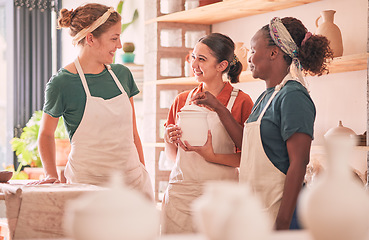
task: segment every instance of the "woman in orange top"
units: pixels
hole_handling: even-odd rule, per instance
[[[189,101],[196,93],[208,91],[215,95],[222,104],[227,107],[239,124],[243,126],[251,111],[253,103],[249,95],[235,88],[228,82],[224,82],[222,76],[227,72],[228,79],[233,83],[237,83],[242,69],[242,65],[234,54],[234,43],[229,37],[218,33],[213,33],[200,39],[193,50],[191,64],[196,80],[201,83],[196,89],[178,94],[170,110],[166,124],[166,129],[164,138],[167,157],[176,162],[171,174],[168,188],[163,201],[162,216],[162,233],[166,234],[195,232],[196,228],[192,224],[191,203],[202,194],[203,185],[206,181],[221,180],[227,180],[238,181],[238,169],[240,162],[240,152],[235,146],[215,112],[210,112],[207,118],[210,130],[208,140],[212,147],[212,154],[202,155],[192,151],[188,151],[187,142],[181,142],[181,130],[177,123],[177,114]]]

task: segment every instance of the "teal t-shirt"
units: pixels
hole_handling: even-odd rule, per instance
[[[46,86],[45,95],[45,100],[43,108],[43,111],[53,117],[58,117],[63,116],[66,128],[71,139],[82,119],[86,102],[86,95],[79,75],[70,72],[63,68],[61,68],[56,74],[52,76]],[[100,74],[85,74],[86,79],[91,95],[95,97],[100,97],[106,100],[117,96],[121,94],[121,92],[107,69],[104,69]],[[112,70],[122,85],[129,98],[134,96],[139,93],[138,88],[129,69],[123,65],[117,64],[111,64]]]
[[[313,140],[313,132],[316,113],[315,105],[305,87],[303,87],[298,81],[288,81],[286,84],[275,97],[266,111],[261,121],[261,137],[264,150],[271,162],[282,172],[286,174],[289,167],[289,158],[287,150],[286,141],[295,133],[307,133]],[[260,95],[253,107],[257,106],[253,113],[249,117],[248,122],[252,122],[256,121],[262,111],[270,98],[274,91],[274,88],[268,88],[264,93]],[[261,99],[266,91],[266,95],[261,101]],[[259,106],[256,105],[260,102]]]

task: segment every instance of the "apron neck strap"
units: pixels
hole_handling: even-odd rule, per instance
[[[234,89],[232,90],[230,98],[227,105],[227,109],[231,112],[231,110],[234,104],[235,100],[238,95],[239,91],[240,90],[236,88],[232,88]]]
[[[274,90],[273,94],[272,94],[264,108],[260,114],[257,120],[257,122],[261,122],[261,120],[270,104],[276,95],[279,91],[280,90]],[[260,101],[261,103],[261,100]]]
[[[87,96],[90,97],[91,97],[91,93],[90,93],[84,73],[77,57],[74,62],[75,65],[78,73],[80,77],[81,81]],[[105,66],[108,71],[112,77],[120,91],[123,93],[125,91],[122,85],[112,70],[111,71],[111,66],[106,64]]]
[[[87,83],[86,79],[80,64],[78,58],[79,57],[77,57],[74,62],[76,68],[81,80],[83,86],[86,94],[89,98],[91,96]]]
[[[193,92],[198,88],[195,88],[191,90],[188,95],[186,100],[185,105],[188,105],[191,98],[193,94]]]

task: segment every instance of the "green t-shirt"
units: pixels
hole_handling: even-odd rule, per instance
[[[264,150],[266,154],[273,164],[282,172],[286,174],[289,167],[289,159],[287,150],[286,141],[295,133],[305,133],[313,138],[314,120],[315,122],[316,111],[315,106],[306,88],[296,81],[288,81],[286,84],[274,98],[266,111],[261,121],[261,137]],[[254,107],[260,102],[259,106],[255,110],[249,117],[248,122],[252,122],[256,121],[262,111],[270,98],[274,91],[274,87],[272,88],[268,88],[257,100]],[[261,101],[261,98],[266,91],[266,95]]]
[[[86,101],[86,95],[79,75],[70,72],[63,68],[61,68],[56,74],[52,76],[46,86],[45,95],[45,102],[43,107],[43,111],[53,117],[58,117],[63,116],[70,140],[78,127],[82,119],[84,112]],[[86,79],[91,95],[95,97],[100,97],[106,100],[117,96],[121,94],[121,92],[107,69],[104,69],[100,74],[85,74]],[[115,74],[122,85],[129,98],[134,96],[139,93],[137,86],[129,69],[123,65],[117,64],[111,64],[112,69]]]

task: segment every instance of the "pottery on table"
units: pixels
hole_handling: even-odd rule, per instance
[[[348,161],[352,155],[353,149],[357,141],[355,131],[343,126],[341,121],[338,127],[329,130],[325,135],[325,146],[328,158],[326,170],[320,174],[313,185],[303,190],[299,198],[299,214],[301,218],[303,226],[310,232],[314,240],[325,240],[329,239],[340,240],[362,240],[367,239],[369,227],[369,197],[361,183],[355,179],[349,166]]]
[[[335,57],[339,57],[343,55],[343,48],[342,37],[341,32],[339,28],[334,22],[334,14],[337,12],[333,10],[327,10],[321,12],[321,16],[319,16],[316,20],[316,25],[317,29],[315,34],[317,34],[325,36],[330,42],[330,48],[332,49],[334,58]],[[323,21],[320,25],[318,24],[321,17]]]
[[[262,210],[261,202],[252,193],[248,185],[224,181],[215,181],[213,182],[208,182],[205,186],[204,194],[194,201],[192,209],[194,213],[194,221],[200,232],[209,240],[240,240],[251,239],[263,240],[270,239],[270,234],[272,230],[271,220],[265,211]]]
[[[182,136],[181,138],[182,142],[186,141],[192,146],[202,146],[206,143],[209,129],[207,118],[209,111],[208,109],[192,104],[190,105],[186,105],[182,108],[180,112],[177,113],[179,117],[178,124],[182,131]]]
[[[105,190],[87,193],[84,195],[67,203],[65,214],[64,225],[67,235],[71,237],[75,240],[100,240],[104,239],[115,240],[127,239],[132,240],[153,240],[157,239],[159,232],[159,214],[153,202],[149,201],[143,194],[135,190],[122,185],[123,181],[119,172],[112,175],[111,186]]]
[[[12,177],[13,176],[13,172],[11,171],[0,171],[0,183],[5,183],[9,181]]]
[[[245,47],[243,42],[236,42],[235,45],[235,50],[234,52],[236,56],[237,56],[239,60],[242,64],[242,71],[246,71],[248,66],[248,63],[247,54],[249,50]]]

